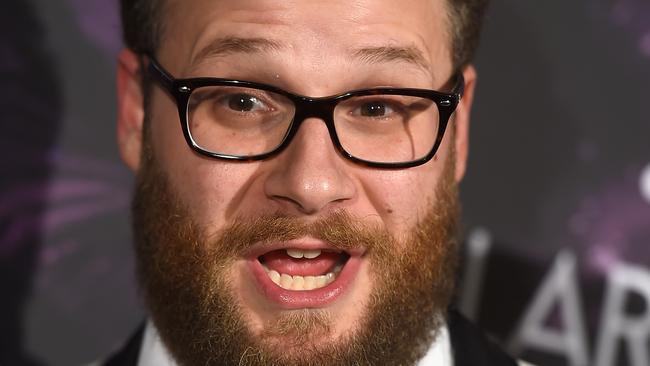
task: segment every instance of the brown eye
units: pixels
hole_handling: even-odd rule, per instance
[[[263,103],[253,96],[245,94],[235,94],[225,97],[229,108],[234,111],[241,112],[251,112],[259,109],[263,107]]]
[[[378,102],[369,102],[361,106],[360,110],[360,114],[365,117],[384,117],[387,113],[387,107],[384,103]]]

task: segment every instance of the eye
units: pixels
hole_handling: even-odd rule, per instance
[[[368,117],[384,117],[393,112],[393,109],[386,103],[379,101],[372,101],[363,104],[360,106],[360,110],[359,112],[361,116]]]
[[[405,106],[403,101],[396,97],[371,97],[363,96],[350,99],[346,104],[349,115],[356,118],[369,119],[384,119],[401,118],[407,106]]]
[[[224,95],[221,102],[226,103],[231,110],[239,112],[252,112],[267,109],[264,103],[254,96],[248,94],[242,93],[235,94]]]

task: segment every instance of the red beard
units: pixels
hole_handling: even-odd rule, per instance
[[[203,228],[198,225],[172,188],[149,149],[145,149],[142,169],[138,178],[133,210],[138,275],[151,316],[164,342],[180,365],[402,365],[415,364],[425,353],[443,322],[454,289],[457,258],[456,234],[459,211],[456,185],[453,178],[454,164],[451,158],[446,164],[428,213],[410,232],[407,240],[398,241],[379,225],[362,222],[343,210],[306,225],[300,218],[280,215],[240,218],[220,232],[217,238],[207,239]],[[332,315],[325,311],[306,309],[288,312],[266,327],[262,335],[252,333],[225,273],[247,248],[258,242],[296,239],[308,236],[325,241],[342,250],[360,245],[366,247],[371,266],[373,296],[369,299],[360,322],[348,334],[335,340],[328,339]]]

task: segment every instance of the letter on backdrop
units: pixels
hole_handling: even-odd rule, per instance
[[[650,365],[650,361],[648,353],[648,346],[650,330],[650,272],[644,268],[620,263],[615,266],[608,276],[607,292],[600,325],[600,336],[597,343],[596,366],[614,366],[617,357],[619,340],[625,340],[629,363],[633,366],[645,366]],[[640,314],[626,314],[626,300],[628,295],[633,292],[641,296],[645,302],[645,312]]]
[[[527,309],[519,325],[509,341],[509,349],[515,354],[520,354],[523,349],[528,348],[566,356],[571,366],[588,366],[588,351],[582,314],[582,308],[576,272],[576,260],[574,254],[566,250],[559,253],[555,260],[551,269]],[[564,329],[556,329],[544,324],[554,309],[557,303]]]

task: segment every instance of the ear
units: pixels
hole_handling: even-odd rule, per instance
[[[463,74],[465,81],[465,87],[463,96],[456,110],[454,119],[455,135],[455,149],[456,157],[455,178],[456,182],[460,182],[465,174],[466,167],[469,148],[469,129],[471,108],[473,101],[477,75],[476,70],[473,65],[469,65],[463,70]]]
[[[139,169],[143,132],[144,110],[144,101],[141,81],[140,64],[138,57],[132,50],[125,49],[120,52],[118,57],[117,72],[117,137],[118,146],[120,153],[122,159],[131,170],[136,171]]]

